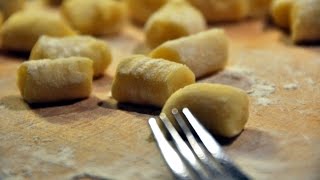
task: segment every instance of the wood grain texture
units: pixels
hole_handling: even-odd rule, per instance
[[[147,120],[151,114],[157,114],[160,110],[148,107],[129,105],[118,105],[110,96],[110,91],[112,79],[117,64],[122,58],[134,52],[144,51],[143,44],[143,35],[140,28],[128,26],[123,32],[115,36],[105,38],[112,47],[114,60],[103,78],[94,81],[94,91],[89,99],[61,104],[54,104],[43,106],[30,106],[22,101],[16,86],[16,69],[21,62],[26,59],[27,55],[1,52],[0,57],[0,179],[12,178],[33,179],[82,179],[80,177],[114,179],[170,179],[171,177],[154,143],[150,137],[150,131],[147,125]],[[229,66],[226,70],[198,81],[220,82],[239,87],[251,92],[250,118],[246,127],[241,135],[229,142],[225,143],[224,148],[241,167],[249,174],[256,179],[319,179],[320,161],[320,84],[320,48],[316,46],[295,46],[290,44],[287,35],[276,29],[268,27],[261,21],[248,21],[243,23],[222,25],[225,29],[230,38],[230,55]],[[270,91],[264,96],[258,94],[252,95],[252,91],[263,91],[262,87],[274,87],[274,92]],[[266,101],[266,104],[259,102],[259,98]]]

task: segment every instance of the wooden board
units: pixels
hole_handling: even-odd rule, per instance
[[[171,177],[154,143],[151,139],[147,121],[151,114],[156,114],[159,110],[154,108],[128,105],[117,106],[116,102],[110,96],[110,87],[117,63],[124,57],[143,48],[143,34],[139,27],[128,26],[121,34],[105,38],[112,47],[114,60],[105,77],[94,81],[94,90],[91,97],[85,100],[66,104],[53,105],[44,107],[31,107],[22,101],[16,86],[16,69],[21,62],[26,59],[27,55],[1,52],[0,57],[0,179],[12,178],[33,179],[79,179],[87,177],[89,179],[170,179]],[[320,179],[320,109],[320,48],[316,46],[295,46],[290,44],[287,35],[277,29],[267,26],[261,21],[251,20],[243,23],[221,25],[226,31],[230,38],[230,60],[228,68],[224,71],[201,80],[208,82],[219,82],[233,85],[247,90],[251,98],[250,118],[243,133],[235,139],[225,142],[224,148],[231,157],[251,176],[256,179]]]

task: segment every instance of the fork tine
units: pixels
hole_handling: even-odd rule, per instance
[[[190,173],[182,160],[174,149],[169,143],[166,139],[158,125],[156,119],[154,118],[150,118],[148,122],[154,137],[156,141],[162,155],[165,160],[165,161],[172,172],[176,179],[183,180],[185,180],[194,179]]]
[[[216,162],[209,158],[208,157],[207,153],[204,151],[204,147],[200,144],[198,142],[193,135],[190,129],[185,122],[179,112],[175,107],[172,111],[172,113],[174,116],[179,125],[186,136],[188,141],[195,153],[198,157],[202,163],[204,163],[213,177],[220,178],[224,176],[221,172],[221,168],[216,164]]]
[[[199,122],[192,114],[188,108],[183,108],[182,112],[186,117],[186,118],[193,128],[199,137],[206,148],[211,154],[218,163],[224,168],[225,172],[229,174],[232,177],[236,179],[247,180],[251,179],[239,169],[224,152],[221,147],[217,142],[210,134]]]
[[[160,118],[164,124],[171,136],[176,146],[179,151],[178,151],[186,161],[187,162],[190,164],[190,167],[199,178],[204,179],[209,179],[209,177],[208,173],[204,170],[202,166],[198,161],[198,160],[189,147],[183,140],[174,127],[170,121],[164,113],[160,113]]]

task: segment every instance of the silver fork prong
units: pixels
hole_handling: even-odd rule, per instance
[[[193,135],[190,129],[186,123],[183,119],[179,112],[175,107],[172,111],[172,113],[180,126],[182,130],[186,136],[189,143],[193,149],[195,153],[203,164],[205,164],[209,171],[214,177],[219,178],[223,177],[223,175],[220,168],[216,163],[216,162],[211,159],[207,156],[205,150],[204,152],[204,147],[200,144],[198,142]]]
[[[170,121],[164,113],[160,113],[160,118],[164,124],[171,136],[177,148],[184,159],[190,164],[190,168],[193,169],[197,176],[202,179],[209,179],[209,176],[200,163],[189,147],[183,140],[179,134]]]
[[[165,161],[172,172],[176,179],[185,180],[190,179],[194,179],[194,177],[190,173],[182,160],[178,154],[166,139],[158,125],[156,119],[154,118],[150,118],[148,122],[154,137],[156,141],[162,155],[165,160]]]
[[[183,110],[182,111],[188,121],[195,131],[206,148],[217,162],[223,167],[226,173],[235,179],[241,179],[245,180],[246,179],[250,179],[247,175],[242,172],[231,160],[224,152],[220,145],[217,142],[211,135],[200,123],[192,114],[188,108],[183,108]]]

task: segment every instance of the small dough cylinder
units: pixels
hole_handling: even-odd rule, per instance
[[[133,103],[140,104],[152,105],[162,107],[165,102],[170,96],[173,93],[177,90],[187,85],[191,84],[195,82],[195,78],[193,73],[187,66],[180,64],[161,59],[152,59],[148,57],[140,55],[135,55],[137,56],[132,56],[120,62],[117,68],[116,75],[112,85],[112,96],[119,102]]]
[[[76,34],[67,23],[58,15],[50,12],[46,12],[42,10],[34,11],[28,10],[26,11],[21,11],[16,13],[9,18],[3,25],[1,32],[2,46],[4,49],[18,51],[30,51],[40,36],[44,35],[48,35],[58,37],[72,35]]]
[[[83,34],[98,35],[102,35],[119,32],[124,26],[127,19],[127,7],[125,3],[120,1],[114,0],[66,0],[62,5],[62,13],[73,27],[81,33]]]
[[[209,23],[210,22],[214,22],[231,21],[237,21],[243,19],[248,16],[250,7],[248,1],[249,0],[188,0],[189,2],[201,11]]]
[[[174,40],[168,41],[159,46],[150,53],[151,58],[161,58],[180,63],[187,65],[194,73],[197,78],[198,78],[224,68],[227,63],[228,57],[228,41],[226,35],[222,29],[214,29],[202,32],[197,34],[184,37]]]
[[[291,12],[291,33],[292,33],[291,37],[293,41],[293,42],[297,43],[306,42],[311,42],[320,41],[320,0],[297,0],[293,5]]]
[[[161,44],[166,41],[178,38],[192,34],[202,31],[206,29],[206,23],[204,18],[201,13],[197,9],[193,7],[188,3],[184,1],[180,0],[176,0],[168,3],[161,8],[150,17],[147,22],[145,26],[146,41],[149,46],[153,48]]]
[[[71,100],[88,97],[90,95],[92,87],[92,77],[93,75],[92,60],[87,58],[79,57],[73,57],[69,58],[63,58],[55,60],[49,60],[27,61],[21,64],[18,70],[18,76],[17,83],[21,94],[24,100],[29,103],[45,103],[62,101],[67,100]]]
[[[42,59],[51,59],[71,57],[73,56],[80,57],[86,57],[93,60],[94,77],[98,77],[104,74],[104,72],[108,66],[111,62],[112,58],[110,49],[106,42],[89,36],[72,36],[60,38],[46,36],[42,36],[37,42],[33,48],[29,59],[33,60]]]
[[[227,137],[233,137],[239,134],[243,130],[246,123],[248,119],[249,113],[249,99],[246,93],[240,89],[225,85],[217,84],[202,83],[198,83],[187,86],[175,92],[167,101],[162,109],[162,113],[166,114],[173,124],[177,126],[177,124],[171,112],[173,108],[178,108],[176,109],[181,110],[186,107],[190,109],[194,116],[212,133],[216,135]]]
[[[171,0],[126,0],[128,7],[129,13],[132,20],[138,23],[144,24],[151,15],[166,3]]]
[[[292,6],[294,0],[275,0],[272,2],[271,9],[271,15],[275,24],[283,28],[289,28],[290,24],[290,14]]]
[[[24,7],[25,1],[26,0],[0,0],[0,13],[1,11],[3,15],[5,19],[6,19],[14,13],[20,10]]]

